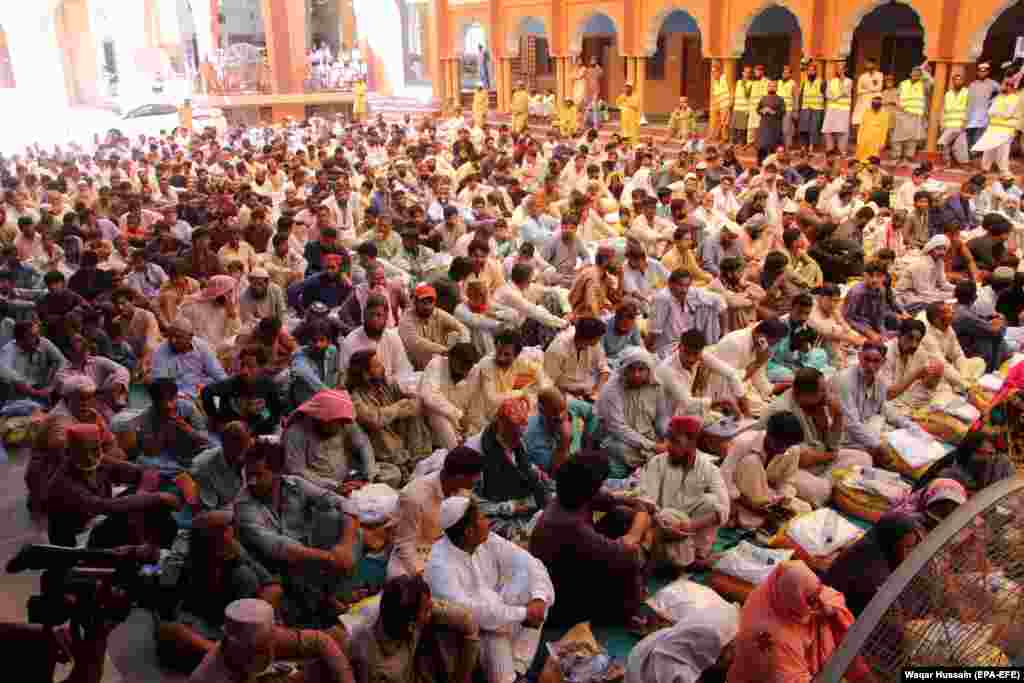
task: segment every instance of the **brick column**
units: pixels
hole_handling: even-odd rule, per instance
[[[262,0],[262,9],[269,61],[272,92],[276,94],[287,94],[302,93],[306,62],[305,55],[305,5],[287,0]],[[305,105],[273,105],[273,119],[278,122],[286,116],[291,116],[298,119],[305,118]]]
[[[647,56],[634,57],[635,67],[635,91],[639,98],[640,106],[639,111],[642,118],[645,110],[645,98],[646,68]]]
[[[937,140],[939,136],[939,130],[943,115],[944,101],[950,75],[950,63],[946,61],[936,61],[933,77],[934,81],[932,89],[931,103],[929,114],[929,122],[927,134],[926,151],[930,156],[937,151]]]

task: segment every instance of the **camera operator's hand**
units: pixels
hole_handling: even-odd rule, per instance
[[[51,642],[52,651],[55,653],[55,659],[60,663],[66,664],[73,660],[74,639],[71,626],[67,624],[55,628],[47,629],[46,633]]]

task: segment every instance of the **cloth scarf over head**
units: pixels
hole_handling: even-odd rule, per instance
[[[348,420],[354,420],[354,406],[348,392],[339,390],[322,390],[305,402],[301,404],[287,420],[286,427],[304,415],[325,423],[343,419]]]
[[[736,656],[728,677],[730,683],[770,681],[787,683],[808,682],[820,672],[854,622],[854,617],[846,605],[842,594],[824,584],[803,561],[786,561],[778,566],[750,595],[742,609]],[[858,658],[846,673],[848,680],[859,680],[867,674],[866,666]],[[775,676],[765,675],[772,670]]]
[[[892,512],[883,516],[875,526],[857,542],[842,553],[822,579],[825,583],[842,594],[851,613],[858,617],[879,589],[901,563],[896,551],[899,543],[908,533],[923,530],[916,515]]]
[[[939,478],[934,480],[924,488],[913,492],[892,510],[896,513],[915,515],[923,514],[931,504],[944,500],[948,500],[960,505],[966,502],[968,498],[966,490],[961,483],[949,478]]]

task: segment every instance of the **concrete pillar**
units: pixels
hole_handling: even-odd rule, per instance
[[[950,63],[945,61],[936,61],[933,76],[934,80],[932,91],[926,149],[929,154],[934,154],[937,150],[937,141],[944,108],[944,100],[950,74]]]
[[[642,118],[645,110],[646,76],[646,66],[647,56],[635,57],[635,87],[640,103],[639,111]]]
[[[505,91],[505,99],[503,111],[508,112],[510,111],[511,101],[513,89],[515,85],[513,81],[512,70],[512,59],[504,59],[504,78],[506,86]]]
[[[30,102],[34,111],[46,111],[48,107],[54,107],[59,111],[69,104],[72,94],[68,91],[63,68],[64,62],[58,41],[55,17],[48,9],[49,5],[31,3],[13,11],[5,7],[0,12],[6,37],[10,62],[13,68],[13,75],[24,102]],[[26,139],[26,144],[34,142]]]
[[[564,102],[565,82],[565,69],[564,58],[560,57],[554,57],[555,63],[556,86],[555,91],[556,103],[556,107],[560,109],[562,102]]]
[[[723,69],[723,75],[725,75],[729,88],[730,96],[734,93],[737,77],[738,57],[728,57],[720,59]]]
[[[57,9],[54,15],[57,41],[62,53],[66,90],[71,104],[85,104],[98,102],[100,96],[99,77],[99,66],[95,57],[99,48],[94,42],[89,20],[89,10],[85,0],[65,0]]]
[[[273,94],[293,94],[303,92],[304,86],[306,60],[305,55],[305,4],[281,0],[262,0],[262,14],[265,27],[271,86]],[[298,119],[305,118],[305,106],[301,104],[277,105],[272,106],[273,121],[278,122],[289,116]]]

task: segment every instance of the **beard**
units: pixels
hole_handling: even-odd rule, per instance
[[[380,339],[382,335],[385,328],[383,327],[378,328],[366,326],[364,324],[364,330],[366,335],[370,338],[375,340]]]

